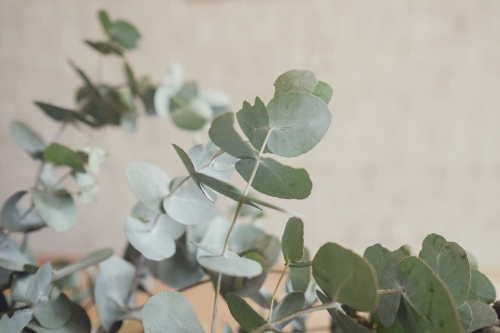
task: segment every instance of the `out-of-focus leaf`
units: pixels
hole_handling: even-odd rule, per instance
[[[308,70],[291,70],[279,76],[274,85],[276,89],[275,92],[275,96],[281,94],[292,92],[313,93],[318,81],[315,74]]]
[[[56,143],[52,143],[45,149],[43,153],[43,157],[45,161],[53,163],[54,165],[65,166],[71,167],[75,172],[79,172],[86,173],[82,161],[76,152],[60,144]]]
[[[86,268],[97,264],[107,259],[113,255],[113,249],[103,249],[101,250],[95,251],[91,253],[82,259],[73,263],[67,265],[59,269],[55,270],[52,281],[56,281],[65,277],[71,274]]]
[[[13,121],[10,126],[10,133],[13,138],[19,146],[32,156],[38,153],[43,151],[46,147],[46,145],[39,135],[32,131],[28,126],[23,123],[19,121]]]
[[[26,209],[18,205],[18,201],[28,192],[25,191],[18,191],[7,199],[2,207],[0,214],[0,225],[4,228],[11,231],[18,232],[34,231],[43,227],[46,225],[40,215],[34,210],[29,211]]]
[[[63,232],[72,228],[77,223],[78,212],[72,197],[68,192],[46,192],[33,188],[32,190],[33,202],[38,212],[48,226],[58,232]]]
[[[329,103],[333,95],[333,91],[331,87],[327,83],[320,81],[318,81],[318,83],[314,89],[313,94],[314,95],[320,98],[327,104]]]
[[[14,313],[12,317],[8,317],[7,315],[3,315],[0,321],[0,332],[11,333],[19,333],[23,332],[23,330],[28,324],[32,318],[33,314],[33,309],[24,309],[22,310],[18,310]]]
[[[145,305],[143,311],[143,321],[145,333],[205,333],[194,311],[188,301],[181,293],[174,291],[162,291],[148,300]]]
[[[135,27],[126,21],[119,20],[117,21],[112,21],[108,31],[111,38],[113,40],[126,49],[135,49],[137,46],[137,42],[141,37],[139,33]]]

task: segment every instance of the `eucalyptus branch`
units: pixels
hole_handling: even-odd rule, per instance
[[[289,266],[290,262],[287,262],[284,269],[283,270],[276,286],[274,291],[272,295],[270,306],[269,316],[268,320],[272,318],[273,308],[275,297],[278,289],[282,281],[283,277],[284,277]]]
[[[67,126],[68,122],[64,120],[62,124],[54,136],[51,142],[53,143],[57,142]]]
[[[259,151],[259,153],[256,159],[256,162],[252,170],[246,187],[244,191],[242,196],[239,201],[230,227],[226,238],[222,253],[222,257],[226,253],[229,243],[230,237],[236,223],[237,219],[247,195],[249,191],[258,169],[264,151],[272,129],[273,128],[269,127],[265,138]],[[217,278],[215,294],[214,306],[213,311],[211,333],[215,333],[216,327],[216,322],[218,307],[218,302],[221,285],[222,278],[222,274],[220,272]]]
[[[318,311],[331,309],[337,307],[339,303],[333,302],[330,303],[328,303],[307,308],[295,311],[289,314],[279,318],[275,320],[265,324],[251,331],[251,333],[262,333],[270,330],[275,331],[278,329],[274,326],[295,318],[299,316],[311,313]]]

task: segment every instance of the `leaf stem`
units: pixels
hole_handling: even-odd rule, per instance
[[[242,196],[239,201],[230,227],[227,235],[221,256],[224,256],[227,250],[229,243],[230,237],[236,223],[237,219],[242,207],[246,197],[247,196],[258,169],[258,167],[261,161],[263,153],[267,144],[272,128],[270,127],[263,142],[258,155],[253,169],[251,173],[247,184]],[[215,333],[216,329],[216,322],[218,307],[218,302],[221,285],[222,275],[223,274],[219,273],[217,278],[214,304],[212,320],[211,333]]]
[[[64,131],[68,123],[67,121],[63,121],[63,122],[59,129],[54,136],[52,140],[52,144],[53,143],[57,142],[60,137]]]
[[[284,277],[289,266],[290,262],[287,262],[284,269],[283,270],[276,286],[271,299],[269,315],[268,320],[270,320],[272,319],[273,309],[274,302],[277,291],[282,281],[283,277]]]
[[[128,310],[132,310],[129,307],[129,303],[131,299],[134,292],[135,292],[140,275],[145,259],[144,255],[141,254],[136,264],[136,268],[135,270],[133,279],[127,296],[125,301],[125,305]]]
[[[389,289],[381,289],[377,291],[379,295],[388,295],[397,294],[401,294],[405,292],[405,289],[402,287],[395,287],[397,288]]]

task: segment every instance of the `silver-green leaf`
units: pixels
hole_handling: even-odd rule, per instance
[[[78,212],[72,197],[69,193],[63,191],[55,192],[47,192],[34,188],[32,190],[33,202],[38,212],[48,226],[58,232],[63,232],[69,230],[76,224],[78,216]]]
[[[283,74],[278,77],[274,84],[275,88],[275,96],[281,94],[292,92],[313,93],[314,90],[318,83],[318,81],[315,74],[308,70],[291,70]]]

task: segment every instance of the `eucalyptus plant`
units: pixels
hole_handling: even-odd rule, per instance
[[[102,54],[118,56],[123,61],[128,84],[119,88],[93,82],[74,64],[85,85],[78,90],[76,111],[38,102],[43,111],[63,125],[48,146],[36,133],[18,121],[10,126],[15,141],[41,166],[30,191],[30,205],[26,209],[19,203],[28,191],[17,192],[4,202],[0,217],[0,332],[87,333],[92,331],[87,310],[94,305],[101,326],[92,332],[118,332],[125,320],[141,321],[145,333],[233,333],[228,323],[218,328],[218,308],[227,306],[242,332],[308,332],[308,314],[327,310],[333,319],[327,331],[350,333],[433,333],[498,332],[499,303],[492,282],[480,271],[473,256],[457,244],[435,234],[426,237],[418,254],[406,245],[392,252],[379,244],[368,247],[362,257],[336,243],[325,243],[314,255],[305,248],[304,231],[307,219],[297,212],[271,204],[261,195],[285,199],[304,200],[312,193],[312,182],[306,169],[286,165],[281,161],[308,153],[321,141],[330,127],[332,116],[328,106],[333,94],[332,88],[309,70],[291,70],[277,77],[274,97],[265,104],[258,96],[252,104],[245,102],[237,113],[227,112],[228,98],[222,93],[198,93],[195,83],[185,83],[180,66],[172,65],[163,82],[155,88],[147,79],[137,81],[125,57],[125,52],[136,47],[140,34],[130,23],[120,20],[112,21],[104,11],[98,15],[106,35],[105,41],[85,41]],[[172,150],[185,169],[184,173],[172,178],[160,167],[145,161],[133,161],[124,169],[131,190],[138,201],[123,225],[128,244],[122,257],[107,249],[99,250],[76,262],[48,262],[38,267],[27,242],[30,233],[47,226],[59,232],[69,230],[78,221],[74,195],[86,203],[94,200],[96,185],[88,171],[98,171],[105,154],[101,148],[73,150],[57,142],[66,125],[98,127],[117,124],[134,130],[137,111],[136,99],[147,113],[171,119],[177,126],[198,133],[193,147],[172,146]],[[183,291],[207,283],[214,285],[212,325],[205,331]],[[281,240],[262,229],[264,210],[279,210],[287,221]],[[270,291],[263,286],[268,274],[279,274],[278,284]],[[77,182],[78,192],[68,191],[65,180],[71,176]],[[241,189],[231,183],[235,171],[247,184]],[[155,278],[170,287],[158,293],[153,284]],[[23,234],[22,244],[17,244],[10,236],[15,233]],[[146,303],[139,303],[138,293],[148,296]],[[258,309],[248,303],[248,298],[257,303]]]

